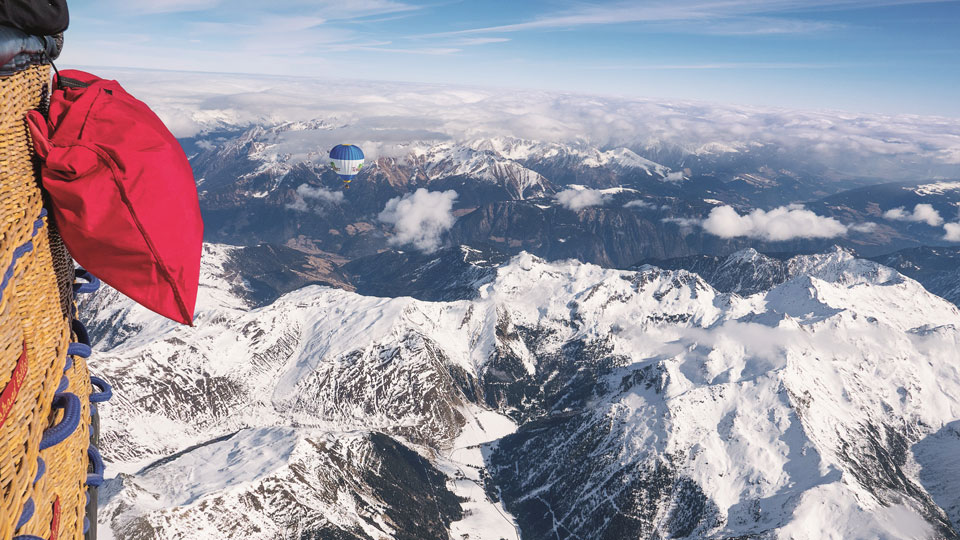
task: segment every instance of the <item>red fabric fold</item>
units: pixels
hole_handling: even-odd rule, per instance
[[[148,106],[129,95],[118,83],[75,70],[63,70],[60,77],[90,84],[85,88],[56,89],[52,94],[48,119],[35,110],[28,113],[27,119],[42,166],[41,173],[44,188],[49,193],[54,217],[64,242],[77,262],[94,275],[147,308],[183,324],[192,324],[198,286],[203,227],[193,172],[180,144]]]

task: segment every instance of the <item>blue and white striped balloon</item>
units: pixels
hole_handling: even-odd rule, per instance
[[[330,152],[330,164],[333,169],[347,185],[359,173],[363,166],[364,160],[364,155],[361,149],[357,146],[349,144],[341,144],[334,147]]]

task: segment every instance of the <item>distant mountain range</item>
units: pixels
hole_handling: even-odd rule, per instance
[[[326,165],[326,151],[313,142],[338,126],[319,120],[207,132],[183,142],[196,173],[206,228],[196,325],[183,327],[152,314],[110,288],[82,301],[81,314],[96,344],[92,369],[114,384],[115,398],[102,406],[102,449],[113,477],[101,488],[101,528],[119,539],[214,538],[360,540],[523,540],[657,538],[960,538],[960,379],[955,362],[960,330],[960,248],[945,240],[943,223],[957,221],[960,183],[945,178],[886,185],[842,174],[763,144],[609,147],[497,137],[406,143],[378,149],[348,190]],[[774,242],[711,235],[701,222],[714,208],[730,205],[741,214],[797,204],[846,226],[846,235]],[[380,214],[419,189],[457,192],[435,245],[397,242],[405,223]],[[436,207],[410,207],[407,212],[436,215]]]
[[[948,221],[955,220],[960,199],[960,182],[938,181],[869,185],[870,179],[845,177],[779,154],[761,145],[747,148],[705,148],[689,155],[651,149],[670,164],[656,163],[627,148],[600,149],[583,144],[559,144],[501,137],[435,144],[410,144],[393,157],[373,159],[346,191],[326,163],[325,149],[310,147],[308,133],[332,129],[321,121],[253,128],[240,133],[216,134],[186,141],[199,182],[208,240],[240,245],[281,244],[316,253],[325,252],[348,260],[371,255],[389,247],[392,226],[377,219],[388,201],[421,188],[437,191],[455,190],[458,195],[453,211],[457,222],[444,238],[447,244],[488,245],[513,255],[522,250],[553,260],[570,257],[611,267],[626,268],[648,258],[669,258],[700,254],[725,255],[750,246],[765,251],[814,252],[839,244],[871,257],[919,245],[945,245],[943,229],[922,223],[886,219],[883,213],[895,208],[910,210],[918,203],[932,204]],[[863,225],[838,238],[793,240],[773,243],[744,238],[722,239],[684,223],[705,217],[716,205],[730,205],[744,213],[756,208],[768,209],[799,202],[822,216],[833,217],[848,225]],[[556,194],[569,189],[595,190],[595,204],[576,206],[562,204]]]

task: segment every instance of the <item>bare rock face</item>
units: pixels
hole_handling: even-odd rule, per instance
[[[960,306],[960,249],[953,247],[921,247],[902,250],[891,254],[872,258],[872,260],[890,267],[922,283],[927,290]]]
[[[673,225],[664,225],[663,220],[674,213],[675,209],[638,210],[622,207],[628,199],[618,198],[604,206],[588,207],[574,211],[563,207],[550,206],[552,201],[503,201],[486,204],[458,220],[449,234],[451,242],[468,245],[488,244],[508,253],[529,252],[550,260],[574,259],[587,261],[604,266],[625,268],[645,259],[683,256],[701,248],[712,250],[724,250],[727,245],[736,246],[739,241],[719,241],[696,231],[689,231]]]
[[[353,260],[343,266],[342,270],[349,278],[359,294],[386,297],[408,296],[427,301],[446,301],[477,298],[481,286],[494,280],[496,276],[496,268],[510,258],[498,250],[489,247],[474,248],[461,245],[442,249],[434,253],[424,253],[413,250],[390,250],[374,255]]]

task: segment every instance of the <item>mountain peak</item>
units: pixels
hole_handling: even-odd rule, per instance
[[[216,297],[235,290],[228,272],[217,274],[230,247],[211,246],[203,280],[202,323],[195,328],[144,325],[137,340],[99,353],[98,368],[125,393],[102,418],[107,457],[127,472],[140,471],[109,485],[105,514],[116,530],[212,530],[225,519],[246,536],[261,537],[307,507],[340,521],[312,525],[390,536],[394,524],[421,514],[425,505],[409,511],[412,493],[384,496],[383,485],[408,486],[372,473],[398,471],[429,478],[439,505],[449,490],[502,527],[508,510],[527,536],[550,538],[554,524],[541,518],[551,508],[572,536],[750,536],[773,530],[789,534],[811,527],[844,537],[857,536],[856,522],[884,537],[915,537],[917,531],[952,531],[949,519],[932,501],[950,496],[950,487],[928,480],[942,466],[940,429],[960,415],[960,387],[953,360],[960,324],[959,310],[890,269],[839,250],[780,261],[742,250],[733,258],[757,263],[727,266],[724,271],[777,281],[748,297],[718,292],[697,274],[681,269],[615,270],[571,260],[548,262],[525,251],[496,268],[477,296],[452,302],[373,297],[325,287],[308,286],[257,309]],[[492,260],[480,250],[458,246],[423,258],[418,271],[407,253],[386,255],[411,264],[408,274],[437,282],[430,272],[458,263],[466,275]],[[121,322],[133,315],[118,302],[99,304],[92,318]],[[467,514],[441,506],[444,527],[464,531]],[[237,457],[265,447],[279,458],[266,467],[253,456],[247,469]],[[184,462],[214,468],[203,478],[181,479]],[[931,449],[908,468],[904,452],[920,443]],[[809,524],[826,499],[838,512]],[[499,494],[494,501],[479,487],[480,477]],[[644,508],[664,520],[631,518]],[[479,448],[460,444],[464,439],[496,442]],[[602,501],[583,486],[605,486]],[[464,254],[480,257],[477,266],[464,263]]]

